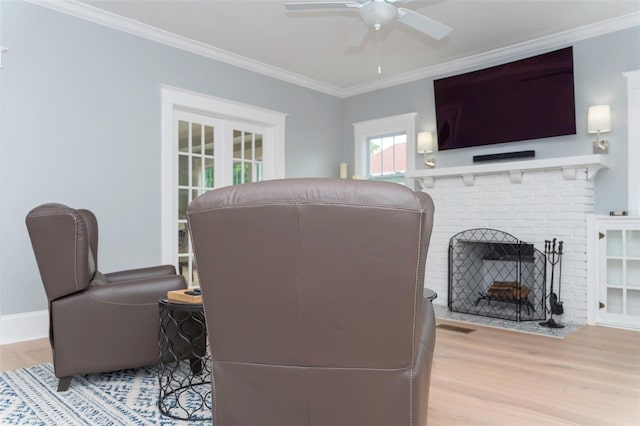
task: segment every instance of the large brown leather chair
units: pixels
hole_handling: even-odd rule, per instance
[[[55,374],[59,379],[58,391],[67,390],[73,375],[112,371],[127,368],[134,368],[158,363],[159,355],[158,343],[159,315],[158,300],[169,291],[186,287],[184,279],[176,274],[174,266],[168,265],[103,274],[97,270],[98,238],[98,225],[94,214],[87,210],[77,210],[61,204],[45,204],[35,208],[27,214],[26,223],[42,280],[49,303],[50,330],[49,336],[52,349]]]
[[[426,424],[432,355],[435,342],[435,320],[431,302],[423,298],[425,263],[432,225],[434,207],[430,196],[394,183],[324,179],[288,179],[242,185],[214,190],[195,199],[188,208],[188,219],[198,266],[213,363],[213,413],[215,426],[302,425],[394,426]]]

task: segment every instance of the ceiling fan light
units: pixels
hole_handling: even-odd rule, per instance
[[[367,26],[371,27],[375,27],[376,25],[383,26],[397,18],[398,15],[397,8],[393,5],[383,0],[373,0],[359,8],[361,17]]]

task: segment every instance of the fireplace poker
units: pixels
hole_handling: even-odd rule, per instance
[[[538,323],[539,325],[551,328],[564,328],[564,325],[557,322],[553,319],[553,314],[560,315],[563,313],[563,304],[555,293],[554,290],[554,275],[556,264],[559,268],[559,274],[561,274],[561,260],[563,252],[563,241],[560,241],[556,250],[556,237],[551,241],[545,240],[545,255],[551,267],[551,280],[549,297],[550,313],[550,317],[548,321]],[[559,286],[561,279],[559,275]]]

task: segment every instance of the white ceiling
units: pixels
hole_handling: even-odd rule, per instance
[[[270,0],[119,0],[78,0],[78,2],[137,21],[168,32],[276,69],[281,70],[339,91],[375,85],[378,81],[392,78],[458,60],[559,34],[596,23],[624,16],[627,21],[640,25],[640,0],[480,0],[412,1],[401,5],[453,27],[452,33],[439,42],[394,21],[382,29],[381,58],[383,74],[377,75],[375,33],[371,30],[363,46],[349,49],[345,42],[361,18],[352,10],[289,12],[284,9],[284,1]]]

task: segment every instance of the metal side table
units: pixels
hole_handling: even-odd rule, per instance
[[[207,336],[205,318],[202,304],[173,303],[164,298],[159,300],[160,329],[158,338],[159,350],[158,378],[160,391],[159,393],[158,408],[163,415],[179,420],[202,421],[212,421],[211,381],[211,360],[207,348]]]

